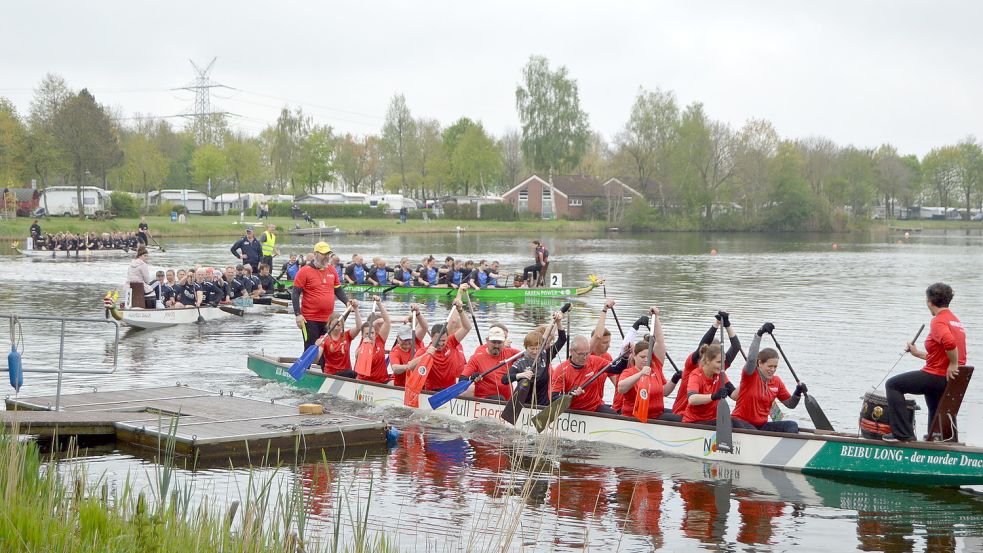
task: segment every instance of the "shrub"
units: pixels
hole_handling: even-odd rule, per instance
[[[352,205],[331,205],[299,204],[301,212],[307,212],[313,219],[356,217],[380,217],[385,216],[386,204],[380,204],[375,209],[366,204]],[[288,217],[292,216],[291,209],[292,203],[287,202],[269,203],[271,216]]]
[[[175,212],[179,214],[187,213],[187,209],[184,205],[174,204],[170,202],[163,202],[157,206],[156,210],[158,215],[170,217],[171,212]]]
[[[111,210],[116,216],[130,218],[139,216],[139,205],[137,199],[133,196],[127,193],[118,191],[113,191],[110,195]]]

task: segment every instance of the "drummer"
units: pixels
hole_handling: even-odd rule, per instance
[[[925,349],[921,350],[912,342],[907,343],[907,349],[913,356],[927,361],[922,369],[897,375],[889,379],[886,384],[886,395],[892,433],[882,436],[883,441],[896,442],[915,441],[914,429],[908,417],[905,394],[924,395],[928,411],[928,419],[930,426],[934,419],[938,405],[945,391],[948,381],[955,379],[959,373],[959,365],[966,365],[966,338],[964,326],[948,307],[955,293],[950,286],[940,281],[929,286],[926,291],[926,304],[933,316],[929,333],[924,342]]]

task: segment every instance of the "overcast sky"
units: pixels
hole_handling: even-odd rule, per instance
[[[494,134],[518,127],[514,94],[522,67],[533,54],[546,56],[553,66],[564,65],[579,84],[582,104],[593,128],[610,140],[624,124],[638,87],[672,89],[682,105],[700,100],[710,115],[739,128],[748,118],[768,118],[783,137],[825,136],[845,146],[874,147],[888,141],[902,152],[922,155],[934,147],[954,143],[969,135],[982,135],[983,51],[983,5],[979,2],[872,2],[852,1],[792,2],[518,1],[470,2],[404,1],[382,2],[131,2],[48,2],[10,2],[4,6],[0,36],[0,92],[26,114],[33,89],[46,72],[61,74],[73,88],[88,87],[101,103],[121,108],[126,114],[174,115],[192,110],[193,93],[172,90],[194,81],[189,58],[203,66],[217,56],[211,78],[234,89],[215,89],[211,106],[240,115],[232,125],[255,133],[273,120],[284,103],[297,106],[340,132],[377,133],[392,94],[403,93],[414,116],[435,117],[446,125],[464,115],[481,121]]]

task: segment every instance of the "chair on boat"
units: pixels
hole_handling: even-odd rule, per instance
[[[535,276],[535,287],[545,287],[548,281],[549,267],[549,263],[548,261],[543,264],[541,271]]]
[[[938,405],[934,419],[930,423],[927,435],[928,441],[935,441],[958,442],[958,429],[955,421],[974,370],[973,366],[959,366],[959,376],[947,383],[946,388]]]

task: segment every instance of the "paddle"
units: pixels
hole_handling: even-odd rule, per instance
[[[465,296],[467,297],[468,305],[476,335],[480,346],[483,342],[478,325],[470,297],[470,290],[466,290]]]
[[[647,423],[649,411],[650,387],[651,375],[643,375],[637,382],[639,388],[636,394],[635,405],[633,412],[634,416],[643,423]],[[655,335],[649,337],[648,353],[649,365],[655,371],[655,365],[652,357],[653,355],[655,340]]]
[[[807,411],[816,429],[834,431],[834,429],[818,402],[813,396],[803,392],[803,397]],[[773,333],[772,332],[771,336],[778,350],[790,371],[797,384],[800,382],[788,359]]]
[[[354,369],[357,374],[364,377],[368,377],[370,375],[373,362],[374,350],[374,344],[365,341],[364,336],[356,354],[356,363]]]
[[[732,451],[732,424],[730,408],[726,396],[717,402],[716,428],[717,449],[728,453]],[[726,386],[725,370],[726,358],[723,346],[724,342],[724,325],[721,323],[720,332],[720,372],[718,377],[720,381],[720,386]]]
[[[227,305],[219,305],[218,307],[220,310],[235,316],[243,316],[244,310],[240,308]],[[200,315],[200,309],[199,312]]]
[[[906,347],[899,357],[898,359],[881,380],[874,388],[878,388],[897,366],[906,354],[910,351],[908,347]],[[915,336],[911,341],[911,343],[915,343],[926,325],[922,324]]]
[[[552,402],[532,419],[537,432],[541,433],[561,415],[568,410],[572,402],[574,396],[570,393],[565,393],[553,400]],[[621,356],[618,357],[607,366],[595,374],[576,388],[584,389],[590,385],[600,377],[607,374],[607,371],[618,364]]]
[[[304,351],[304,352],[291,366],[288,372],[298,382],[306,371],[316,359],[320,346],[316,344],[313,344]],[[349,306],[338,320],[329,327],[325,335],[329,336],[336,326],[345,319],[352,308]]]
[[[509,423],[514,425],[527,400],[529,395],[533,388],[533,379],[523,379],[518,382],[510,400],[507,403],[502,413],[501,418]],[[551,336],[555,328],[555,323],[551,323],[546,329],[541,346],[534,359],[533,371],[538,374],[540,366],[542,363],[542,355]],[[571,303],[567,302],[561,308],[561,313],[565,313],[569,311],[571,307]]]
[[[625,335],[620,324],[620,322],[616,313],[613,306],[612,308],[611,306],[610,310],[615,321],[620,334],[623,339]]]
[[[429,371],[428,363],[432,360],[432,356],[424,353],[415,370],[407,373],[406,384],[404,390],[404,405],[417,408],[419,407],[419,395],[426,381]],[[436,337],[433,337],[431,344],[437,344],[447,334],[448,326],[456,308],[452,307],[443,327]]]
[[[399,287],[399,284],[395,284],[393,285],[388,287],[382,290],[380,294],[381,295],[385,294],[389,292],[398,287]]]
[[[196,323],[200,324],[205,322],[205,320],[201,313],[200,308],[200,306],[196,301],[195,306],[198,313]]]
[[[154,237],[149,235],[149,232],[148,235],[155,245],[159,248],[162,253],[166,253],[165,249]]]
[[[452,400],[456,398],[470,388],[473,383],[478,380],[485,377],[495,370],[515,360],[524,355],[525,351],[521,351],[498,363],[489,369],[476,375],[471,375],[468,379],[460,381],[449,387],[435,393],[428,400],[431,406],[431,408],[435,410]]]

